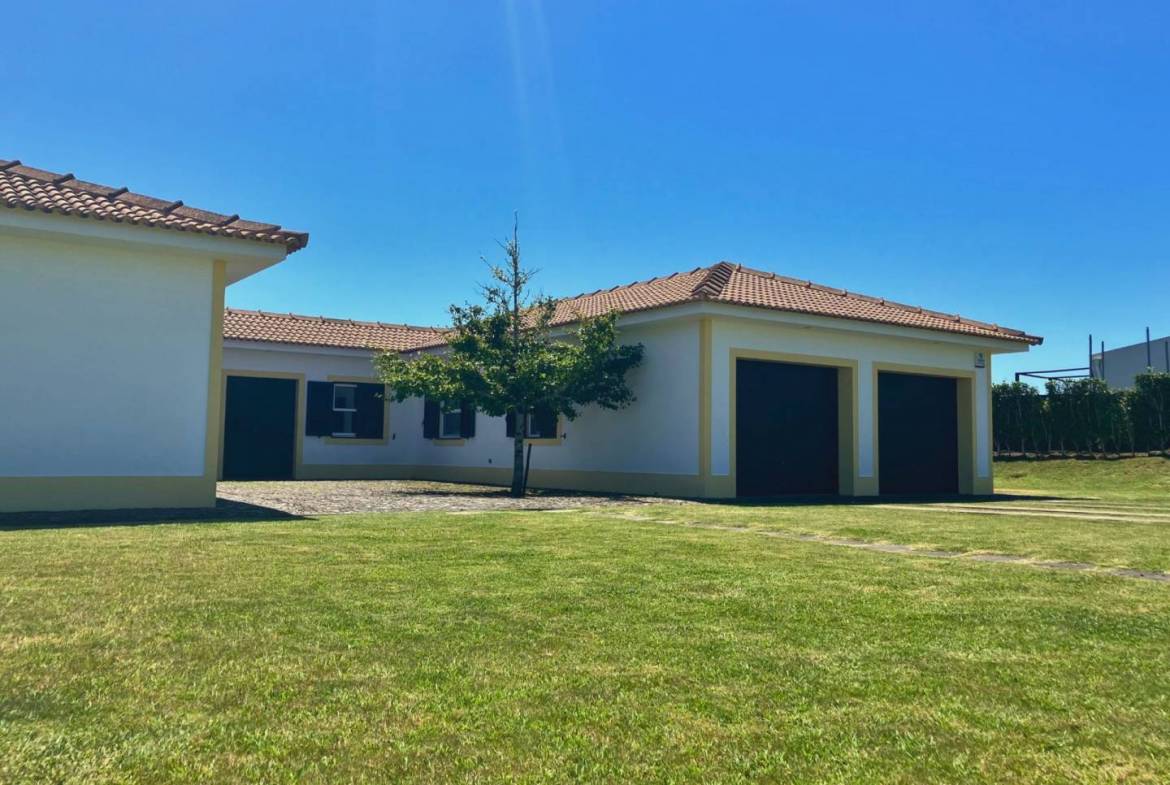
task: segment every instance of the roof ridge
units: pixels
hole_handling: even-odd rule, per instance
[[[317,322],[348,324],[360,326],[391,328],[401,328],[442,333],[450,328],[398,323],[390,323],[378,321],[366,321],[320,315],[316,316],[289,312],[275,312],[229,307],[225,307],[225,313],[253,315]]]
[[[692,298],[702,300],[713,298],[721,294],[729,282],[735,268],[732,262],[720,261],[707,268],[707,273],[703,278],[692,290],[691,294]]]

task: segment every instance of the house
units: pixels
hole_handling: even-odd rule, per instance
[[[1170,336],[1150,340],[1147,329],[1147,340],[1130,345],[1097,352],[1091,354],[1090,376],[1100,379],[1104,379],[1109,386],[1116,389],[1133,389],[1137,375],[1151,371],[1170,372]]]
[[[275,264],[307,244],[308,235],[186,206],[180,201],[163,200],[21,165],[19,161],[0,161],[0,412],[0,511],[96,508],[208,506],[214,504],[220,430],[223,287]]]
[[[454,403],[446,409],[418,399],[392,403],[373,374],[372,359],[381,351],[442,351],[443,332],[436,328],[227,309],[224,322],[224,431],[221,466],[223,478],[410,478],[507,484],[511,470],[511,428],[525,426],[533,445],[530,485],[541,487],[712,498],[784,494],[991,493],[992,487],[990,384],[993,354],[1025,351],[1042,340],[1019,331],[720,262],[711,266],[559,300],[553,324],[567,327],[580,316],[618,311],[621,340],[645,346],[644,362],[628,378],[638,400],[622,411],[587,409],[574,421],[531,416],[523,425],[489,417]]]

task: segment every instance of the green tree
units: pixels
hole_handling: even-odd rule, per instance
[[[444,349],[405,356],[387,352],[375,360],[379,375],[398,402],[413,396],[439,401],[463,401],[490,416],[509,416],[514,421],[512,496],[522,497],[526,491],[525,438],[524,418],[538,412],[574,420],[584,406],[593,405],[608,409],[624,408],[635,399],[626,381],[626,373],[642,361],[643,346],[619,344],[615,312],[588,318],[578,314],[565,314],[573,324],[556,329],[557,303],[552,298],[529,295],[529,284],[536,272],[522,267],[517,225],[510,239],[500,244],[505,254],[504,264],[490,264],[491,283],[481,287],[484,303],[449,307],[452,324]]]

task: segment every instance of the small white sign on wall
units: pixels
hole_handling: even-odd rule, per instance
[[[986,368],[986,356],[984,352],[974,352],[974,368]]]

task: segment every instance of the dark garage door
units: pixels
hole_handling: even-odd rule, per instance
[[[957,493],[958,488],[958,463],[957,386],[954,378],[887,372],[880,372],[878,382],[879,492],[891,494]]]
[[[223,479],[291,479],[293,474],[295,443],[297,381],[290,379],[282,379],[229,376],[227,380],[223,461]]]
[[[788,494],[828,494],[838,492],[838,452],[837,369],[831,367],[748,360],[736,361],[736,491],[739,496],[766,496]]]

